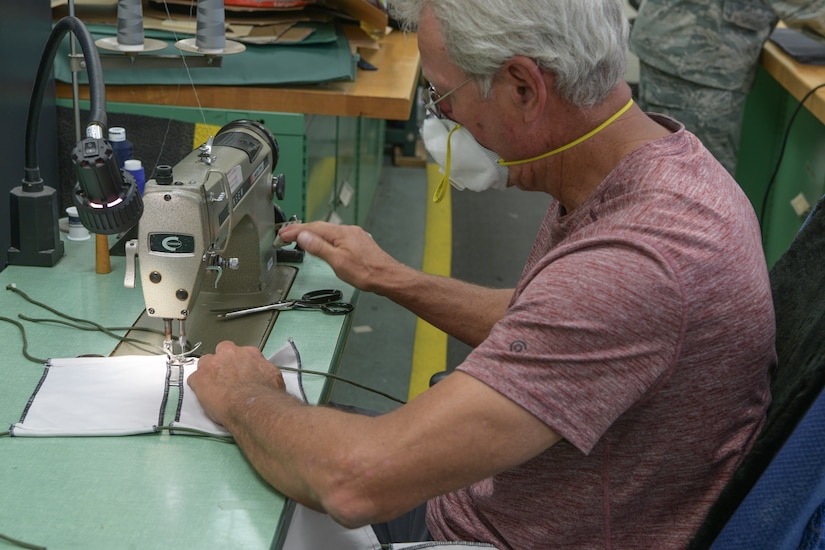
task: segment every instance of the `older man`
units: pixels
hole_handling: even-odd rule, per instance
[[[222,343],[214,356],[205,356],[189,382],[210,416],[227,427],[260,475],[285,494],[350,526],[387,522],[424,503],[431,538],[487,542],[502,548],[629,548],[685,546],[759,432],[769,400],[768,371],[775,360],[773,308],[757,222],[748,201],[731,177],[694,136],[672,118],[644,114],[632,101],[623,79],[627,36],[622,0],[521,0],[516,4],[491,0],[401,0],[393,14],[409,28],[417,28],[423,73],[432,85],[430,109],[442,117],[426,139],[433,150],[450,141],[450,183],[475,189],[504,184],[554,197],[516,289],[489,289],[416,271],[393,260],[359,227],[314,223],[285,227],[280,235],[329,262],[339,277],[363,290],[383,295],[476,348],[456,371],[411,402],[381,417],[365,417],[298,403],[284,393],[280,374],[255,350]],[[494,158],[481,184],[462,170],[462,159]]]

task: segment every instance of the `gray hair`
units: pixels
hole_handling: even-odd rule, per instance
[[[448,54],[453,63],[476,81],[483,95],[489,96],[494,76],[507,60],[515,56],[524,56],[534,59],[543,70],[553,73],[556,78],[556,90],[562,98],[579,107],[586,107],[598,104],[623,80],[627,61],[628,22],[623,10],[623,0],[392,0],[388,11],[407,30],[416,30],[421,10],[430,5],[443,33]]]

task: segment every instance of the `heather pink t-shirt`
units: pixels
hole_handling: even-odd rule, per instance
[[[736,183],[691,134],[671,119],[656,118],[677,131],[628,155],[580,207],[566,215],[556,203],[550,207],[506,315],[459,368],[512,399],[560,434],[565,439],[529,462],[464,489],[432,500],[428,505],[428,524],[435,539],[480,541],[518,550],[558,548],[678,548],[686,545],[761,428],[769,400],[769,370],[775,362],[773,307],[758,225],[750,203]]]

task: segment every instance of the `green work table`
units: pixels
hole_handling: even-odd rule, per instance
[[[253,549],[278,547],[291,503],[257,476],[236,445],[198,436],[161,433],[124,437],[0,438],[0,534],[50,549],[243,548]],[[141,290],[123,288],[124,258],[111,257],[112,272],[103,276],[95,272],[95,239],[82,242],[65,241],[66,254],[54,268],[8,266],[0,275],[0,316],[17,319],[18,314],[53,319],[58,317],[5,288],[13,283],[32,298],[75,317],[89,319],[108,327],[129,327],[144,310]],[[348,331],[351,316],[329,316],[316,311],[281,312],[262,352],[268,356],[293,338],[301,357],[303,369],[334,372]],[[0,433],[18,420],[42,375],[44,366],[24,358],[22,333],[12,324],[0,321]],[[21,321],[26,329],[29,355],[45,358],[112,353],[118,341],[102,334],[59,325]],[[356,291],[338,280],[326,263],[306,255],[289,294],[290,298],[318,288],[341,288],[345,300],[354,301]],[[305,374],[302,382],[309,402],[324,403],[330,390],[325,376]],[[0,548],[13,548],[0,538]]]

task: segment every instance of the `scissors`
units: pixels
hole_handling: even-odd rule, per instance
[[[319,310],[328,315],[345,315],[351,312],[354,308],[353,304],[340,301],[343,296],[341,290],[323,289],[305,293],[299,300],[286,300],[260,306],[227,311],[218,314],[218,318],[229,319],[261,312],[275,310],[279,311],[292,310]]]

